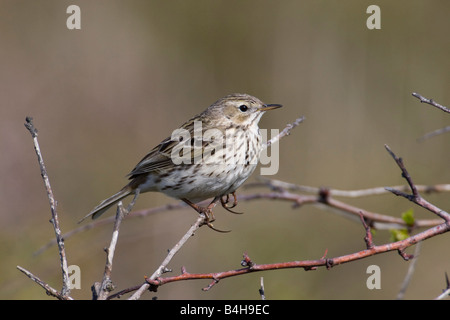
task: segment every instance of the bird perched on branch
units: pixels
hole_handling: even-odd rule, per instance
[[[195,116],[173,131],[171,136],[165,139],[148,153],[136,166],[129,175],[130,182],[118,192],[95,207],[83,220],[90,216],[94,219],[98,217],[115,204],[130,195],[134,195],[133,203],[140,193],[152,191],[160,192],[183,201],[195,209],[198,213],[206,216],[208,225],[212,227],[211,223],[214,219],[212,209],[220,199],[223,207],[230,211],[228,204],[230,194],[234,196],[233,208],[237,204],[235,192],[249,177],[256,168],[263,147],[262,140],[258,124],[263,114],[267,111],[280,108],[281,104],[266,104],[257,98],[247,94],[231,94],[218,100],[201,113]],[[207,207],[200,207],[197,203],[210,198],[214,198]]]

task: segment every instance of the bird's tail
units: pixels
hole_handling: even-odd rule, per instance
[[[102,215],[107,210],[118,202],[132,193],[132,189],[127,186],[114,195],[103,201],[97,206],[88,214],[83,218],[79,221],[79,223],[92,215],[92,219],[96,219]]]

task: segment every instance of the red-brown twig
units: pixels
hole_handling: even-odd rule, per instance
[[[158,287],[169,283],[186,280],[209,279],[213,281],[208,285],[202,289],[206,291],[210,289],[221,280],[227,278],[255,272],[293,268],[302,268],[306,270],[314,270],[320,267],[325,267],[328,269],[346,263],[362,259],[371,256],[395,250],[402,252],[407,248],[419,242],[443,233],[448,232],[450,228],[447,224],[443,223],[406,239],[377,246],[374,245],[370,248],[364,250],[349,254],[332,258],[323,258],[316,260],[311,260],[295,261],[267,264],[257,264],[250,260],[246,254],[243,259],[246,260],[248,266],[238,269],[212,273],[191,273],[184,271],[179,275],[170,277],[158,277],[154,279],[146,278],[147,288],[151,286],[152,290],[156,291]],[[136,287],[125,289],[109,298],[113,298],[132,291],[133,288],[142,287],[140,286],[134,286]],[[407,261],[409,256],[401,256]]]
[[[360,213],[360,218],[364,228],[366,232],[364,239],[365,240],[367,249],[370,249],[374,247],[373,239],[371,231],[370,226],[367,224],[362,211]]]
[[[378,229],[383,229],[404,228],[407,224],[400,218],[394,217],[384,214],[367,211],[338,200],[333,196],[353,198],[372,196],[391,193],[384,187],[378,187],[366,189],[350,190],[327,189],[308,186],[299,185],[274,179],[264,179],[260,178],[261,182],[249,183],[244,186],[247,189],[259,187],[270,188],[274,192],[263,192],[237,195],[237,201],[243,202],[266,199],[267,200],[279,200],[292,202],[296,207],[309,204],[314,205],[322,204],[349,217],[357,218],[362,210],[366,220],[371,222],[371,227]],[[188,206],[183,202],[171,203],[157,207],[134,211],[127,215],[127,219],[132,218],[139,218],[162,212],[184,209]],[[105,218],[92,221],[68,232],[62,235],[64,239],[68,239],[77,234],[91,229],[112,223],[114,223],[115,216],[105,217]],[[450,192],[450,184],[439,184],[435,185],[416,185],[416,189],[421,192],[426,194],[444,192]],[[416,219],[414,226],[418,228],[435,226],[441,223],[441,219]],[[34,254],[37,255],[48,249],[56,244],[56,240],[52,239],[46,244],[37,250]],[[403,191],[408,191],[408,185],[391,186],[387,188]],[[318,195],[326,190],[327,197],[325,202],[320,202]],[[317,195],[307,195],[295,194],[287,191],[296,191],[308,193]]]
[[[254,272],[292,268],[303,268],[306,270],[314,270],[320,267],[325,267],[329,269],[335,266],[353,261],[359,260],[374,255],[396,250],[404,260],[410,260],[414,256],[405,253],[405,249],[427,239],[446,232],[450,231],[450,221],[448,213],[425,201],[419,194],[401,158],[396,157],[390,148],[386,146],[387,151],[394,159],[402,171],[402,175],[406,180],[412,191],[412,195],[393,189],[389,190],[395,194],[400,195],[429,210],[445,220],[443,223],[411,236],[405,239],[394,242],[381,245],[374,245],[370,229],[365,219],[365,214],[360,210],[358,214],[365,230],[365,237],[366,249],[358,252],[332,258],[327,258],[323,257],[318,260],[309,260],[285,262],[269,264],[257,264],[252,261],[247,254],[244,254],[244,259],[240,262],[245,268],[213,273],[188,273],[184,268],[181,274],[177,276],[167,277],[153,276],[147,279],[145,283],[139,287],[141,291],[139,295],[142,294],[142,288],[149,288],[154,291],[159,287],[165,284],[178,281],[200,279],[210,279],[213,281],[202,290],[209,290],[222,279]],[[329,194],[326,190],[322,190],[319,196],[321,202],[329,203]],[[118,293],[117,296],[133,291],[128,288]]]

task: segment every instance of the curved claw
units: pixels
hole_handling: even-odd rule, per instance
[[[213,230],[217,232],[224,233],[228,233],[232,231],[230,230],[221,230],[214,227],[211,222],[205,222],[206,225]]]
[[[228,206],[229,198],[229,194],[226,195],[226,199],[224,201],[223,197],[220,198],[221,204],[223,208],[230,212],[234,214],[243,214],[243,212],[237,212],[230,209],[233,208],[237,206],[237,198],[235,192],[232,192],[233,198],[234,198],[233,203],[231,206]]]
[[[225,205],[227,204],[223,205],[223,208],[229,212],[235,214],[243,214],[243,212],[237,212],[230,209],[231,208]]]
[[[232,230],[222,230],[215,228],[212,224],[213,221],[215,221],[215,218],[212,210],[216,204],[220,197],[216,197],[207,207],[201,207],[184,198],[180,200],[182,200],[183,201],[194,209],[201,215],[205,218],[203,224],[205,224],[210,228],[215,231],[223,233],[227,233],[231,231]],[[227,199],[226,203],[221,197],[220,199],[223,207],[227,209],[225,204],[229,201]]]

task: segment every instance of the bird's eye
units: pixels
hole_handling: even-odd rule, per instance
[[[248,109],[249,108],[245,105],[241,105],[240,107],[239,105],[239,110],[243,112],[246,112]]]

